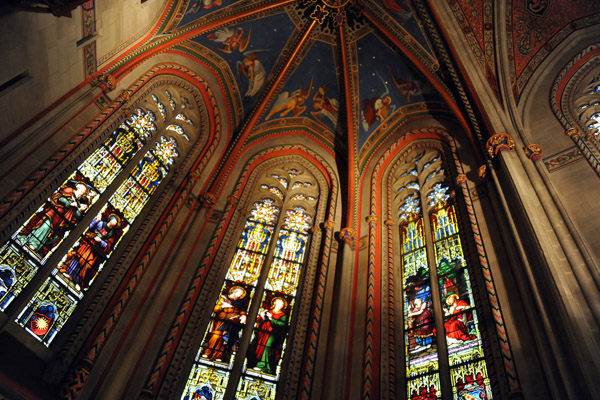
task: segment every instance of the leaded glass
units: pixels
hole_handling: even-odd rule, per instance
[[[261,301],[261,306],[256,321],[251,342],[246,355],[246,366],[250,374],[252,369],[254,373],[264,378],[276,380],[279,376],[280,372],[280,361],[283,355],[286,340],[289,328],[289,323],[293,306],[293,297],[277,292],[266,290]]]
[[[190,141],[190,139],[181,126],[173,124],[167,126],[167,130],[169,130],[175,132],[179,135],[183,137],[188,141]]]
[[[189,400],[202,399],[219,400],[223,398],[229,379],[229,372],[220,370],[212,367],[195,364],[193,367],[187,382],[186,387],[180,400]]]
[[[78,168],[34,214],[23,225],[2,248],[1,253],[7,263],[1,265],[0,286],[0,310],[4,310],[28,284],[40,268],[85,215],[89,209],[106,189],[118,176],[151,136],[151,132],[156,129],[153,123],[154,114],[139,109],[131,117],[114,131],[97,150],[84,161]]]
[[[47,279],[48,283],[37,292],[19,316],[17,322],[47,346],[70,316],[77,304],[78,300],[82,299],[106,261],[118,245],[121,239],[144,206],[153,192],[169,170],[163,165],[172,163],[177,154],[174,150],[174,142],[172,138],[168,140],[162,137],[156,148],[147,152],[142,160],[133,170],[131,175],[117,189],[94,220],[90,222],[88,228],[62,259]],[[60,323],[52,325],[52,334],[38,334],[31,326],[31,312],[41,304],[52,305],[51,309],[55,312]],[[62,294],[75,302],[67,307],[54,299],[59,288]],[[157,176],[155,166],[161,167],[162,174]],[[138,182],[146,183],[145,188]],[[58,288],[50,291],[46,288]]]
[[[227,279],[254,285],[258,280],[262,266],[264,262],[264,255],[241,249],[238,249],[235,255],[227,274]]]
[[[433,186],[431,192],[426,196],[429,201],[428,205],[431,207],[437,208],[445,206],[447,201],[450,196],[446,192],[450,189],[443,185],[439,183]]]
[[[419,219],[411,222],[401,227],[401,237],[403,249],[403,253],[408,253],[412,251],[420,248],[424,246],[425,242],[423,223],[423,219]]]
[[[421,213],[420,200],[416,194],[412,194],[407,197],[402,205],[399,209],[401,213],[400,220],[403,221],[410,221],[416,218]]]
[[[42,286],[17,318],[17,322],[31,334],[46,345],[52,341],[74,310],[78,302],[71,292],[58,282],[50,277],[48,277]]]
[[[458,231],[458,225],[454,205],[449,206],[451,207],[441,209],[437,212],[432,214],[431,220],[432,224],[432,229],[434,234],[435,240],[439,240],[452,235],[456,234]]]
[[[273,174],[270,176],[274,178],[278,181],[279,181],[282,186],[287,189],[288,185],[288,180],[282,177],[277,174]]]
[[[176,103],[172,97],[171,93],[167,90],[164,92],[167,94],[170,106],[173,111],[176,109]]]
[[[166,113],[166,109],[163,103],[161,102],[160,101],[156,95],[152,94],[152,97],[161,115],[163,121],[166,121],[167,114]]]
[[[434,374],[422,375],[408,380],[407,385],[407,395],[410,400],[433,400],[442,398],[441,391],[441,387],[439,378],[439,374],[435,373]]]
[[[282,191],[275,187],[269,187],[268,189],[271,193],[275,194],[278,198],[283,199],[283,195]]]
[[[454,398],[462,400],[481,399],[485,400],[492,399],[491,385],[484,360],[472,363],[466,364],[455,367],[451,367],[450,374]]]
[[[224,283],[221,294],[213,308],[209,325],[206,330],[203,343],[199,351],[198,363],[219,368],[231,368],[233,361],[232,357],[236,352],[240,334],[246,322],[248,308],[253,294],[253,286],[227,280]]]
[[[176,115],[176,119],[179,120],[183,121],[193,126],[194,124],[192,120],[187,117],[184,113],[180,113]]]
[[[295,189],[305,187],[309,187],[313,185],[309,182],[295,182],[292,186],[291,190],[292,189]]]
[[[236,400],[274,400],[276,392],[276,383],[271,383],[261,378],[250,376],[244,376],[239,382],[236,394]]]

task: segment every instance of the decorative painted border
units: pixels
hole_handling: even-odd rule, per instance
[[[573,146],[565,150],[543,158],[543,162],[549,172],[551,173],[574,163],[583,159],[584,157],[580,150],[579,150],[577,146]]]

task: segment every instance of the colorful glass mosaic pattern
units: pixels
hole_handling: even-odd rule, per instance
[[[10,239],[0,250],[0,310],[4,310],[23,290],[69,234],[85,216],[89,209],[127,166],[156,129],[152,113],[139,109],[130,118],[116,129],[95,152],[86,159],[77,169],[13,235]]]
[[[47,346],[62,328],[106,262],[117,247],[122,238],[141,211],[154,191],[169,171],[169,166],[178,155],[174,148],[176,144],[172,138],[161,137],[154,148],[146,152],[139,164],[134,167],[130,175],[118,188],[96,217],[89,224],[87,229],[66,254],[18,316],[17,322],[35,337]],[[162,172],[157,175],[157,169]]]

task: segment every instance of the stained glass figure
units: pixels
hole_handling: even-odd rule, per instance
[[[237,282],[225,281],[221,294],[214,307],[211,317],[211,321],[207,329],[201,351],[201,357],[206,360],[227,366],[239,339],[239,334],[246,322],[248,305],[251,299],[252,287],[248,285],[244,285]]]
[[[440,373],[450,374],[454,399],[491,399],[492,395],[486,368],[481,334],[466,260],[463,253],[455,207],[450,201],[449,186],[436,182],[426,196],[422,192],[411,193],[399,207],[401,224],[400,231],[402,259],[407,397],[412,400],[426,400],[441,399]],[[439,159],[439,155],[426,162],[423,167],[404,172],[401,176],[412,175],[419,176],[419,182],[426,182],[435,177],[443,177],[445,168],[433,169],[432,164]],[[430,216],[429,222],[432,233],[431,247],[435,256],[435,260],[428,260],[424,221],[421,216],[421,201],[426,201]],[[440,368],[438,342],[445,339],[449,368],[442,372]],[[439,290],[443,315],[434,315],[433,308],[434,294],[431,290]],[[435,319],[443,321],[443,333],[435,330]],[[416,183],[409,183],[398,191],[407,188],[420,190]],[[431,277],[434,273],[437,279],[432,285]]]
[[[284,343],[288,333],[292,297],[267,290],[264,295],[260,310],[256,319],[253,337],[252,341],[246,356],[247,368],[262,372],[262,373],[275,376],[279,374],[278,366],[283,353]]]
[[[242,286],[246,292],[244,307],[235,305],[227,311],[236,312],[232,319],[242,326],[251,318],[254,325],[243,354],[244,363],[236,394],[236,399],[274,400],[281,371],[281,361],[283,357],[296,294],[304,262],[312,219],[305,208],[296,206],[287,209],[278,230],[274,229],[281,211],[270,197],[255,203],[241,233],[233,259],[227,272],[224,288],[211,317],[211,322],[206,332],[204,341],[184,392],[184,397],[200,389],[207,379],[200,380],[196,377],[215,372],[228,376],[237,356],[240,328],[219,326],[220,321],[232,321],[231,317],[220,317],[218,307],[225,301],[233,305],[232,299],[222,299],[236,286]],[[267,175],[282,184],[277,187],[264,183],[260,185],[260,189],[269,191],[283,201],[284,206],[289,207],[289,200],[316,201],[316,197],[303,194],[295,194],[286,200],[288,184],[292,182],[292,188],[311,186],[310,182],[293,182],[300,173],[295,167],[284,173],[274,173]],[[258,313],[247,317],[248,304],[252,301],[251,296],[257,289],[262,291]],[[261,270],[270,250],[272,253],[272,261],[267,272]],[[271,243],[274,232],[278,232],[275,245]]]
[[[87,211],[124,169],[155,131],[154,116],[151,112],[137,109],[135,113],[115,130],[96,151],[89,156],[46,202],[16,233],[12,235],[12,239],[1,248],[0,255],[8,263],[2,265],[6,282],[0,285],[0,310],[4,310],[17,295],[23,290],[54,251],[85,215]]]

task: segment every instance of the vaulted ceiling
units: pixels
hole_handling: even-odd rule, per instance
[[[167,50],[183,53],[198,60],[218,76],[224,97],[231,109],[231,138],[240,143],[261,138],[266,132],[302,130],[352,164],[363,166],[368,156],[389,132],[409,120],[443,116],[457,121],[469,135],[482,137],[477,124],[478,114],[471,109],[477,90],[472,88],[468,71],[455,59],[468,58],[476,65],[500,107],[505,107],[508,93],[512,102],[517,102],[528,80],[547,55],[573,31],[598,23],[600,19],[600,2],[588,0],[574,2],[566,0],[514,0],[501,7],[490,0],[447,0],[447,7],[425,1],[384,0],[192,0],[179,2],[170,2],[151,40],[108,68],[118,76],[134,61]],[[464,41],[461,48],[451,41],[457,37]],[[463,48],[469,49],[471,54],[456,54]]]

